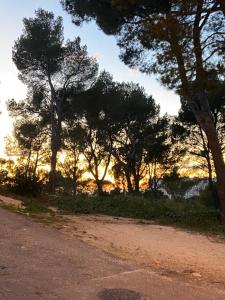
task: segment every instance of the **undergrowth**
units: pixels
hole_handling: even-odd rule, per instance
[[[216,208],[206,206],[200,199],[185,200],[177,199],[172,200],[164,197],[158,198],[146,198],[142,196],[120,195],[115,196],[96,196],[92,197],[82,196],[71,197],[67,196],[59,196],[57,199],[57,205],[62,212],[74,214],[101,214],[113,216],[139,219],[152,220],[165,225],[171,225],[203,231],[218,233],[225,233],[225,226],[220,224],[219,212]]]
[[[153,221],[159,224],[176,226],[202,232],[217,234],[225,234],[225,225],[220,224],[220,217],[219,210],[215,208],[214,201],[208,189],[201,192],[200,196],[189,200],[179,199],[169,199],[157,193],[149,193],[137,195],[129,194],[125,195],[121,194],[117,194],[97,196],[77,195],[78,196],[58,195],[43,195],[37,198],[20,196],[10,194],[13,198],[22,200],[24,204],[23,213],[34,215],[52,213],[48,206],[55,206],[59,208],[61,213],[78,214],[100,214],[113,216],[147,220]]]

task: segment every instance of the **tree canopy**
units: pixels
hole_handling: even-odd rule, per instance
[[[136,1],[130,0],[91,0],[93,1],[85,0],[60,0],[63,6],[73,17],[73,21],[76,25],[80,25],[84,21],[89,21],[94,18],[96,22],[106,34],[118,34],[122,29],[124,25],[134,21],[132,20],[137,16],[146,16],[152,13],[160,12],[164,12],[168,10],[170,6],[170,0],[140,0]]]
[[[45,119],[49,121],[51,128],[51,165],[50,188],[53,193],[55,189],[55,179],[57,159],[57,154],[61,147],[61,141],[62,123],[65,118],[72,117],[74,105],[73,101],[76,101],[76,95],[90,88],[94,82],[97,75],[98,67],[96,60],[88,55],[86,46],[82,46],[79,36],[73,40],[64,42],[62,17],[55,18],[53,13],[38,9],[34,18],[24,19],[24,30],[21,36],[15,43],[13,50],[13,60],[20,72],[20,78],[28,87],[31,94],[33,105],[40,112],[45,114]]]
[[[224,80],[224,39],[225,35],[224,8],[223,0],[193,0],[187,1],[171,0],[166,10],[155,10],[143,1],[126,1],[101,1],[93,8],[94,1],[80,2],[81,1],[62,1],[65,8],[73,17],[74,22],[78,25],[84,21],[95,20],[105,33],[116,35],[121,52],[120,57],[127,65],[148,74],[154,73],[163,84],[176,91],[187,103],[199,125],[206,135],[208,144],[211,151],[216,171],[222,219],[225,223],[225,166],[221,147],[209,103],[209,94],[215,87],[217,80]],[[102,15],[105,4],[112,14],[113,18],[103,19]],[[117,13],[121,13],[121,17],[117,18]],[[154,2],[148,1],[149,5]]]

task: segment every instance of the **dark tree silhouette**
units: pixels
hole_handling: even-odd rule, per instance
[[[195,117],[193,113],[187,105],[186,103],[183,103],[178,115],[174,128],[174,132],[178,137],[178,138],[184,145],[189,153],[197,157],[201,157],[205,160],[208,171],[208,180],[210,185],[213,192],[215,191],[213,183],[213,178],[214,166],[211,151],[208,143],[207,138],[204,132],[197,122]],[[224,82],[217,82],[214,89],[210,91],[208,95],[210,108],[212,112],[213,116],[214,122],[222,151],[224,154],[225,146],[224,140],[225,134],[225,100],[224,96],[225,92],[225,86]]]
[[[171,0],[168,9],[159,13],[150,9],[146,1],[138,1],[136,6],[133,1],[128,1],[126,6],[124,1],[98,1],[98,5],[95,1],[62,1],[66,10],[72,14],[74,23],[78,25],[82,22],[94,19],[104,32],[116,35],[121,49],[121,59],[131,67],[135,67],[146,73],[154,73],[158,75],[162,83],[175,90],[183,97],[193,113],[198,123],[206,135],[208,144],[213,158],[217,178],[218,194],[220,202],[221,216],[222,221],[225,222],[225,166],[221,148],[215,126],[212,112],[209,105],[208,93],[213,87],[215,80],[224,75],[224,39],[225,35],[224,8],[223,1],[199,0],[181,1]],[[102,17],[104,10],[108,17],[111,13],[112,18],[106,18]]]
[[[24,28],[23,33],[15,43],[13,50],[13,60],[20,72],[20,77],[33,93],[33,99],[37,102],[45,102],[44,106],[47,110],[51,126],[51,153],[50,192],[55,193],[55,181],[57,158],[57,154],[61,146],[61,130],[65,109],[69,111],[68,107],[70,104],[71,94],[75,100],[74,95],[89,88],[94,80],[98,69],[95,59],[88,57],[86,46],[80,46],[80,38],[77,38],[73,41],[64,42],[63,35],[62,17],[54,18],[53,13],[38,9],[34,18],[24,19]]]
[[[80,25],[84,21],[89,21],[93,18],[99,26],[105,33],[110,34],[115,34],[119,33],[125,24],[132,22],[135,16],[147,16],[153,13],[164,12],[168,10],[170,6],[170,0],[138,0],[136,1],[130,0],[68,0],[60,0],[65,10],[72,15],[73,21],[76,25]]]
[[[136,84],[132,83],[116,84],[116,91],[118,95],[117,97],[118,101],[109,113],[109,117],[111,125],[110,138],[112,142],[112,154],[116,162],[113,170],[122,172],[126,178],[128,191],[131,192],[135,191],[139,193],[140,183],[146,173],[146,165],[145,161],[146,151],[145,146],[150,134],[152,134],[152,128],[154,123],[156,123],[159,118],[159,108],[152,97],[148,97],[145,93],[143,88]]]
[[[98,78],[94,86],[81,96],[80,102],[81,106],[81,114],[79,122],[81,149],[87,163],[89,172],[91,173],[94,178],[99,194],[103,193],[103,184],[108,170],[112,155],[112,142],[110,138],[111,124],[108,117],[111,110],[116,105],[117,97],[115,90],[115,85],[110,74],[106,72],[102,72]]]

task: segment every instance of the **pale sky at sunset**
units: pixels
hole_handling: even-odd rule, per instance
[[[14,98],[17,100],[25,98],[26,92],[26,88],[17,78],[17,71],[11,59],[11,53],[14,42],[21,34],[23,25],[22,21],[23,17],[29,17],[33,16],[36,9],[41,8],[53,11],[57,15],[63,16],[64,21],[65,35],[66,39],[72,39],[76,36],[80,36],[82,43],[87,45],[89,54],[97,57],[101,69],[105,69],[111,73],[116,81],[130,81],[137,82],[145,88],[147,93],[153,96],[156,102],[160,104],[162,113],[176,114],[179,108],[179,98],[172,92],[165,89],[152,77],[147,76],[135,71],[131,70],[120,61],[118,57],[119,51],[114,37],[107,36],[98,29],[95,24],[84,25],[80,28],[74,26],[71,21],[71,17],[62,10],[61,6],[57,0],[0,0],[0,40],[1,44],[0,51],[0,109],[2,113],[0,117],[0,153],[3,154],[3,137],[10,133],[12,126],[12,122],[6,113],[5,102],[7,99]]]

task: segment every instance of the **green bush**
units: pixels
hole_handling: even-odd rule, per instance
[[[219,201],[217,193],[217,187],[215,183],[213,186],[213,187],[208,186],[205,190],[201,191],[199,196],[198,199],[199,201],[208,207],[214,208],[218,208],[219,206]]]
[[[9,188],[13,193],[21,195],[30,195],[35,197],[40,195],[42,190],[42,184],[39,178],[31,176],[27,176],[22,172],[18,171],[12,181],[12,183]]]
[[[197,199],[187,200],[171,200],[164,197],[148,198],[141,196],[130,196],[119,195],[110,197],[100,196],[90,197],[86,196],[68,197],[58,197],[57,204],[60,209],[68,213],[91,214],[102,214],[121,217],[135,218],[139,219],[154,220],[162,224],[173,225],[179,225],[177,226],[210,231],[225,231],[225,226],[220,225],[219,216],[219,211],[212,207],[208,207],[203,203]]]
[[[25,204],[25,207],[24,212],[31,213],[46,213],[51,212],[51,210],[47,208],[44,204],[41,203],[37,200],[32,199],[32,200],[27,201],[23,204]]]

